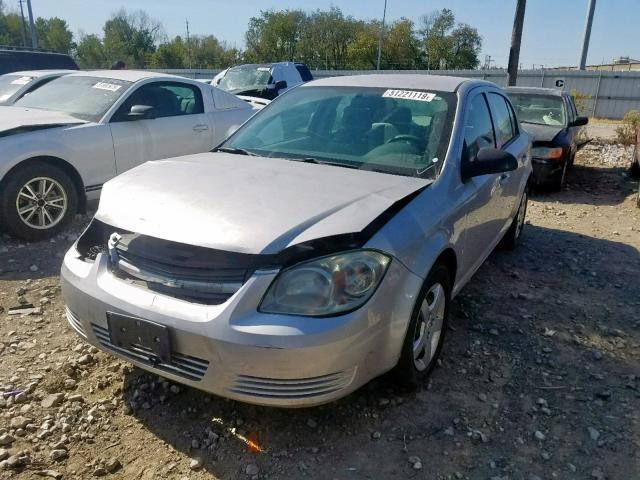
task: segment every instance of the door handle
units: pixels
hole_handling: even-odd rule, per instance
[[[508,173],[502,173],[499,178],[499,183],[502,184],[506,182],[510,177],[510,174]]]
[[[198,124],[193,127],[193,131],[199,132],[206,131],[209,129],[209,126],[205,124]]]

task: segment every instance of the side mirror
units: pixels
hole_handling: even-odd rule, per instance
[[[583,126],[588,124],[588,117],[580,116],[578,116],[571,124],[570,126]]]
[[[280,80],[275,83],[275,89],[279,91],[279,90],[286,89],[287,87],[287,82],[284,80]]]
[[[153,111],[153,107],[146,105],[133,105],[130,110],[127,117],[133,120],[148,119],[154,119]]]
[[[465,182],[471,178],[489,174],[501,173],[518,169],[518,161],[513,155],[505,151],[493,148],[484,148],[478,152],[474,161],[462,161],[461,173],[462,181]]]

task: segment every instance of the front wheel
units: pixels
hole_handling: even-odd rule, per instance
[[[394,378],[401,384],[408,387],[416,387],[429,375],[436,363],[441,351],[446,331],[451,291],[450,276],[447,268],[441,264],[436,264],[429,273],[416,303],[407,331],[403,345],[400,359],[393,372]]]
[[[77,194],[76,189],[72,181],[66,173],[60,169],[46,163],[34,162],[22,166],[5,181],[0,196],[0,218],[10,234],[28,240],[40,240],[52,237],[63,229],[71,221],[77,210]]]

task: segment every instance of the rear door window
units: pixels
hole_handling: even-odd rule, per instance
[[[488,93],[488,99],[494,124],[496,136],[496,144],[497,148],[501,148],[511,140],[516,134],[509,109],[505,99],[500,95],[496,93]]]

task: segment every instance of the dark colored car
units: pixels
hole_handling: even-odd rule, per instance
[[[78,66],[75,62],[69,55],[53,52],[34,49],[13,48],[7,47],[0,47],[0,75],[19,71],[38,70],[79,70]]]
[[[587,117],[579,116],[574,101],[568,92],[553,89],[529,87],[506,87],[506,91],[517,113],[518,118],[523,127],[532,137],[532,158],[533,170],[532,181],[534,185],[560,190],[564,184],[567,171],[572,167],[576,153],[580,146],[578,139],[583,126],[589,122]]]

